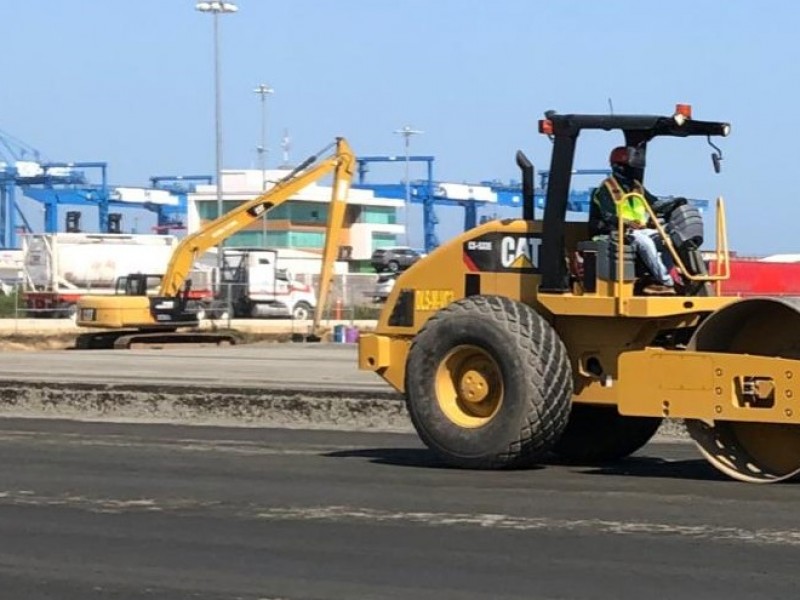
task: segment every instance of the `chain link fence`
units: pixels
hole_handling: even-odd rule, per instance
[[[307,321],[313,318],[317,302],[316,292],[319,288],[319,275],[296,275],[292,281],[279,280],[268,286],[244,283],[224,283],[217,294],[210,290],[191,290],[187,308],[196,313],[200,320],[229,321],[235,319],[287,319],[295,321]],[[322,314],[322,321],[351,322],[361,320],[375,320],[379,316],[386,290],[379,288],[378,277],[375,273],[335,274]],[[4,287],[0,292],[0,318],[29,319],[57,318],[74,320],[76,312],[76,294],[73,289],[68,293],[25,290],[22,285]],[[112,294],[109,290],[85,290],[85,294]]]

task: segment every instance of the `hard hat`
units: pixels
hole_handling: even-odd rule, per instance
[[[629,153],[627,147],[621,146],[613,149],[610,154],[609,159],[609,163],[612,165],[617,164],[628,165]]]
[[[636,168],[644,168],[645,164],[645,157],[643,149],[627,146],[619,146],[612,150],[609,157],[609,162],[611,166],[617,165],[628,166]]]

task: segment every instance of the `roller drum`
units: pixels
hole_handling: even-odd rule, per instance
[[[686,420],[687,430],[706,458],[718,469],[733,478],[748,482],[767,483],[787,480],[800,475],[800,425],[747,422]],[[795,359],[800,358],[800,299],[752,298],[734,303],[710,315],[698,328],[689,345],[690,350],[754,355]]]

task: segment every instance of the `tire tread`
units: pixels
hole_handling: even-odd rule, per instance
[[[509,440],[504,450],[477,461],[472,459],[470,466],[480,468],[504,468],[525,466],[543,455],[555,444],[568,421],[572,391],[572,376],[570,363],[565,346],[553,328],[532,307],[505,297],[484,295],[469,297],[458,301],[441,310],[429,319],[421,329],[412,343],[409,356],[419,347],[427,347],[430,337],[435,336],[439,324],[444,320],[476,314],[482,318],[490,319],[496,326],[508,332],[516,347],[515,351],[525,362],[525,370],[530,386],[527,396],[526,417],[515,437]],[[415,413],[409,400],[409,411],[416,427],[425,442],[425,425],[416,421]]]

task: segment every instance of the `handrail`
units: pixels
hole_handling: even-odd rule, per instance
[[[730,279],[730,261],[727,238],[727,227],[726,223],[723,198],[721,196],[717,198],[716,209],[717,209],[716,230],[715,266],[716,270],[721,272],[724,266],[725,280]],[[721,295],[721,286],[723,279],[720,278],[715,281],[715,292],[717,296]],[[722,248],[720,248],[719,240],[722,240]]]
[[[624,314],[624,305],[627,294],[623,293],[624,287],[624,252],[625,240],[624,235],[625,225],[620,215],[619,205],[616,207],[618,230],[618,235],[616,252],[617,256],[616,283],[616,301],[618,314]],[[615,204],[620,205],[624,199],[633,194],[625,194],[619,200],[615,199]]]
[[[666,232],[649,203],[644,202],[646,210],[675,263],[681,271],[681,276],[695,282],[714,282],[717,296],[721,291],[721,282],[730,278],[730,266],[723,197],[718,197],[716,204],[716,227],[715,254],[717,269],[720,273],[715,275],[694,275],[689,272],[673,245],[670,237]],[[623,278],[624,254],[621,247],[617,252],[617,281],[620,291],[622,288]],[[625,225],[622,219],[618,217],[618,246],[624,246],[624,229]],[[637,192],[629,192],[614,200],[617,206],[632,196],[642,196]],[[618,297],[622,295],[618,293]]]

